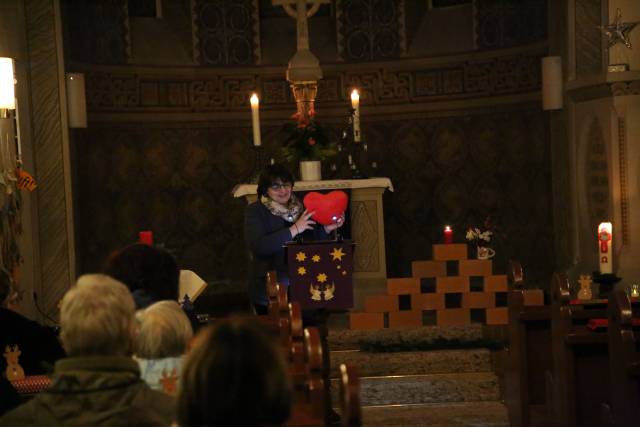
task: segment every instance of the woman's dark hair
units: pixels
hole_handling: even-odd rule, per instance
[[[280,180],[284,183],[294,183],[294,179],[292,174],[287,168],[280,164],[274,164],[266,167],[259,177],[257,191],[258,197],[266,196],[268,187],[278,180]]]
[[[134,295],[138,292],[143,292],[150,299],[149,303],[164,300],[177,300],[179,288],[179,270],[176,260],[170,253],[163,249],[145,244],[137,243],[125,247],[113,253],[107,260],[104,273],[124,283]]]
[[[182,385],[178,396],[177,409],[177,420],[180,427],[211,426],[246,426],[250,427],[283,425],[289,417],[292,398],[292,393],[286,366],[281,351],[255,320],[247,318],[241,319],[236,318],[222,321],[206,329],[198,335],[185,363],[182,375]]]

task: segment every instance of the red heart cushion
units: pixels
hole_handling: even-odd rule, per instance
[[[347,207],[348,197],[346,193],[342,191],[332,191],[326,194],[322,194],[317,192],[310,192],[304,197],[303,202],[306,209],[310,212],[314,211],[315,212],[312,218],[318,223],[325,225],[329,225],[333,223],[334,219],[343,215]]]

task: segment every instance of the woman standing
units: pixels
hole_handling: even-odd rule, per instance
[[[266,293],[265,278],[268,271],[276,271],[279,283],[288,285],[289,281],[285,255],[284,244],[300,235],[304,236],[305,240],[329,240],[329,233],[345,223],[341,217],[336,224],[317,226],[311,218],[314,213],[306,211],[301,202],[293,193],[293,175],[280,164],[268,165],[259,177],[257,193],[259,200],[247,206],[245,214],[245,238],[251,254],[251,262],[249,274],[249,297],[257,314],[267,314],[268,297]]]

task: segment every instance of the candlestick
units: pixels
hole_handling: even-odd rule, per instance
[[[599,223],[598,230],[598,238],[599,260],[600,274],[608,274],[612,273],[612,223],[608,222]]]
[[[253,141],[254,146],[259,147],[261,144],[260,123],[259,120],[259,99],[256,93],[253,93],[250,99],[252,114]]]
[[[450,226],[446,225],[444,229],[444,242],[445,244],[449,244],[453,243],[453,232]]]
[[[354,89],[351,94],[351,99],[352,107],[354,111],[353,116],[353,122],[354,142],[361,142],[360,121],[359,99],[360,99],[358,91]]]

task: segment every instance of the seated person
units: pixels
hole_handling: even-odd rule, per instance
[[[5,269],[0,269],[0,354],[4,352],[7,346],[13,346],[17,345],[20,352],[19,363],[27,376],[45,374],[51,371],[55,361],[65,356],[64,352],[54,329],[40,324],[23,316],[8,307],[8,302],[12,289],[11,277]],[[3,374],[6,368],[5,358],[0,356],[0,367]]]
[[[167,251],[158,247],[140,243],[136,243],[125,247],[113,253],[108,259],[104,269],[104,273],[123,283],[128,287],[132,294],[137,308],[144,308],[155,302],[163,300],[170,300],[177,301],[179,296],[179,269],[175,258]]]
[[[123,284],[105,275],[86,275],[79,278],[75,286],[66,293],[61,304],[61,340],[69,357],[56,362],[50,388],[39,394],[31,400],[0,418],[0,425],[15,426],[29,425],[56,426],[61,425],[122,426],[126,425],[165,426],[170,425],[174,419],[176,401],[168,395],[151,389],[141,380],[138,365],[131,357],[135,327],[135,308],[130,292]]]
[[[165,392],[172,395],[176,394],[176,386],[182,370],[182,360],[193,334],[191,323],[178,303],[174,301],[160,301],[136,313],[136,319],[138,323],[138,331],[134,351],[135,358],[138,362],[143,380],[153,389]]]
[[[285,425],[290,413],[292,393],[286,366],[280,350],[259,326],[254,318],[224,320],[203,330],[196,338],[194,345],[187,358],[183,371],[182,384],[178,397],[178,423],[181,427],[212,426],[239,426],[248,427]]]

